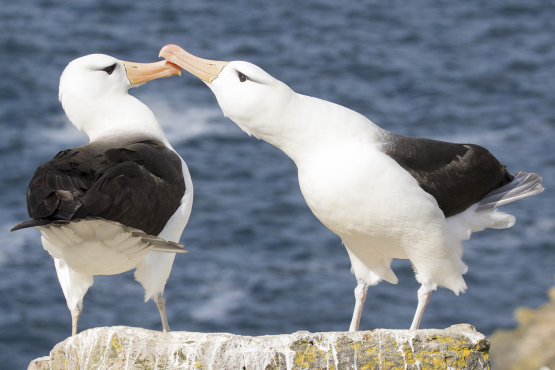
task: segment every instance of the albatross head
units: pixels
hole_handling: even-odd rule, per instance
[[[160,52],[160,56],[188,71],[206,83],[214,93],[224,114],[250,135],[268,140],[269,136],[279,135],[280,130],[286,129],[281,124],[283,116],[287,111],[287,106],[295,94],[287,85],[271,76],[259,67],[251,63],[240,61],[227,62],[202,59],[188,53],[177,45],[167,45]]]
[[[152,125],[159,126],[152,113],[144,104],[128,94],[129,88],[141,85],[151,80],[180,74],[181,70],[178,66],[166,61],[145,64],[121,61],[111,56],[99,54],[92,54],[74,60],[65,68],[60,79],[59,94],[59,99],[69,119],[78,129],[82,130],[93,140],[98,137],[104,135],[112,129],[122,128],[133,125],[136,127]]]

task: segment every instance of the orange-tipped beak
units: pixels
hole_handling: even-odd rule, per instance
[[[134,85],[144,83],[151,80],[161,78],[177,75],[181,75],[181,68],[173,63],[166,61],[161,61],[153,63],[138,63],[122,61],[126,69],[127,76],[130,82]]]
[[[221,71],[229,62],[223,61],[216,61],[199,58],[190,54],[177,45],[170,44],[163,47],[160,52],[159,56],[164,58],[168,61],[177,65],[191,73],[206,82],[210,83],[215,79],[216,79]]]

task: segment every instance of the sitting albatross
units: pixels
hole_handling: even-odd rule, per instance
[[[54,259],[58,277],[72,317],[72,335],[76,335],[84,295],[93,283],[93,276],[118,274],[136,268],[135,277],[145,288],[145,301],[153,297],[159,309],[164,331],[169,331],[165,308],[164,290],[176,253],[186,252],[178,242],[190,215],[193,197],[193,188],[187,165],[170,145],[154,115],[148,107],[127,93],[129,88],[143,84],[150,80],[180,74],[181,68],[165,61],[147,64],[124,62],[107,55],[93,54],[71,61],[63,72],[60,80],[59,99],[68,117],[77,128],[84,131],[90,139],[90,144],[61,151],[53,159],[38,167],[28,187],[27,204],[30,220],[18,224],[11,231],[32,227],[40,230],[44,247]]]
[[[207,60],[193,56],[176,45],[167,45],[160,51],[160,56],[190,72],[205,82],[214,93],[224,114],[248,134],[264,140],[285,152],[297,164],[300,187],[307,204],[318,219],[341,238],[348,252],[358,284],[355,290],[356,304],[349,331],[357,331],[368,287],[384,280],[396,284],[397,278],[390,267],[393,258],[410,259],[421,287],[418,292],[418,304],[411,329],[417,329],[432,291],[441,286],[451,289],[457,294],[467,289],[463,276],[467,268],[461,259],[463,250],[461,242],[469,238],[470,234],[488,228],[507,228],[513,226],[515,217],[498,211],[496,207],[539,193],[543,190],[539,175],[521,172],[513,176],[485,149],[477,145],[450,143],[426,139],[406,137],[383,130],[362,115],[333,103],[295,93],[287,85],[271,76],[256,65],[242,61],[226,62]]]

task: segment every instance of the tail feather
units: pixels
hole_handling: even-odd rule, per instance
[[[509,183],[491,192],[482,199],[478,204],[477,212],[483,211],[491,209],[543,192],[544,188],[541,184],[542,178],[538,175],[534,173],[527,173],[521,171],[515,175],[514,179]]]
[[[188,252],[183,245],[171,241],[167,241],[160,237],[147,234],[141,230],[126,226],[118,222],[106,220],[102,220],[106,222],[118,225],[126,231],[131,233],[134,237],[140,237],[143,242],[147,243],[152,247],[152,251],[171,253],[186,253]],[[11,231],[16,231],[24,228],[46,226],[58,226],[70,223],[93,220],[100,218],[88,217],[89,218],[75,219],[70,221],[64,220],[42,219],[25,221],[15,226]]]
[[[53,220],[47,219],[36,219],[38,220],[33,220],[25,221],[20,223],[15,226],[10,230],[11,232],[23,229],[25,228],[34,227],[47,225],[53,222]],[[63,221],[59,220],[55,222],[61,223],[65,222]]]
[[[542,178],[538,175],[533,173],[520,172],[515,175],[513,180],[509,183],[487,194],[480,202],[476,203],[463,212],[447,218],[446,220],[452,236],[458,241],[468,240],[471,234],[488,228],[500,229],[512,227],[517,219],[514,216],[495,209],[499,206],[513,202],[517,200],[541,193],[544,189],[541,183]]]
[[[187,253],[188,251],[184,249],[184,246],[180,244],[171,242],[165,241],[165,243],[159,245],[155,245],[152,250],[153,251],[171,253]]]

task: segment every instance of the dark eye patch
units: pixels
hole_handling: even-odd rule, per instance
[[[114,64],[108,67],[102,69],[102,71],[104,71],[110,75],[112,74],[115,69],[117,65],[115,62]]]
[[[238,74],[240,82],[244,82],[249,79],[248,78],[248,77],[242,73],[240,72],[238,72]]]

